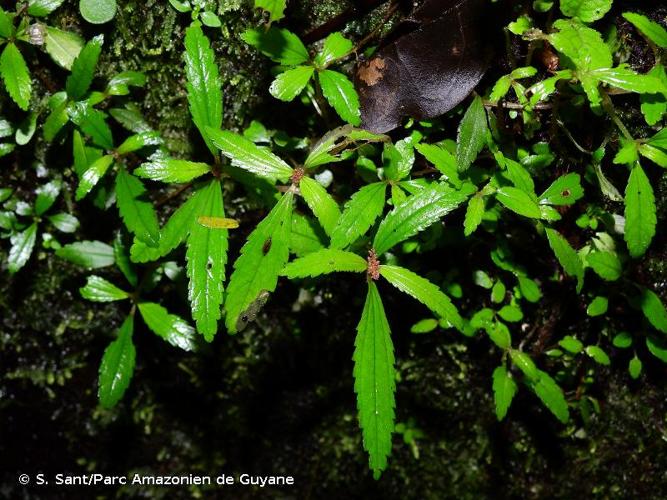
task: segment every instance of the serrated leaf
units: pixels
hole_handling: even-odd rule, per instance
[[[36,197],[34,207],[35,214],[39,216],[44,214],[52,207],[60,192],[62,185],[60,181],[55,180],[39,187],[35,191]]]
[[[354,387],[357,394],[357,402],[359,421],[363,437],[363,445],[369,455],[369,464],[376,480],[387,465],[387,460],[392,448],[391,440],[394,429],[395,387],[394,355],[390,329],[379,293],[375,284],[371,281],[360,322],[357,327],[357,335],[355,343],[353,376],[355,380]]]
[[[315,62],[319,67],[323,67],[327,66],[336,60],[345,56],[352,52],[354,46],[352,41],[346,38],[339,32],[334,32],[327,36],[323,44],[322,49],[315,58]]]
[[[596,251],[587,255],[586,260],[589,266],[603,279],[609,281],[614,281],[619,279],[622,273],[622,268],[621,263],[616,253],[605,251]]]
[[[499,163],[505,167],[504,175],[508,177],[514,185],[515,187],[532,195],[534,194],[535,189],[534,182],[530,174],[520,163],[505,157],[500,153]]]
[[[456,153],[458,170],[461,172],[465,172],[475,160],[484,147],[486,143],[488,131],[487,116],[480,96],[475,96],[459,125],[457,136],[457,149]]]
[[[640,165],[636,164],[632,169],[625,193],[625,239],[630,255],[635,258],[642,256],[649,246],[654,236],[657,222],[656,213],[655,199],[650,182]]]
[[[436,184],[422,190],[417,194],[411,196],[399,206],[393,209],[382,221],[374,238],[373,246],[379,255],[387,251],[397,244],[413,236],[422,231],[462,204],[474,190],[474,186],[467,184],[460,190],[456,190],[443,184]]]
[[[102,242],[98,241],[81,241],[64,246],[56,251],[56,255],[72,263],[88,269],[94,269],[111,266],[115,263],[113,247]]]
[[[56,10],[65,0],[29,0],[28,5],[27,11],[29,15],[36,17],[44,17]]]
[[[32,89],[32,84],[29,71],[25,61],[21,53],[16,46],[14,42],[8,42],[0,56],[0,74],[5,84],[5,88],[14,102],[24,111],[28,110],[30,102]]]
[[[577,279],[577,294],[582,290],[584,278],[584,270],[582,261],[578,253],[572,248],[567,240],[556,230],[547,227],[545,230],[549,243],[553,251],[564,270],[567,275]]]
[[[69,214],[65,213],[60,213],[47,217],[56,229],[62,232],[67,233],[72,233],[76,231],[79,226],[79,222],[77,218]]]
[[[602,18],[611,8],[612,4],[612,0],[560,0],[560,6],[561,12],[568,17],[575,17],[586,23],[592,22]]]
[[[639,148],[639,154],[652,161],[663,168],[667,168],[667,152],[653,146],[649,144],[642,144]]]
[[[132,339],[134,319],[131,314],[125,319],[118,332],[118,337],[105,350],[99,369],[98,396],[101,406],[108,408],[113,407],[122,397],[128,387],[134,371],[136,352]]]
[[[540,372],[537,368],[535,364],[529,355],[519,350],[511,349],[510,354],[511,359],[514,365],[520,369],[522,373],[526,376],[529,381],[538,381]]]
[[[129,283],[136,288],[138,281],[136,270],[131,261],[128,252],[128,250],[123,240],[123,236],[121,232],[118,232],[113,244],[114,256],[116,265],[121,271]]]
[[[295,213],[293,214],[290,241],[289,247],[291,252],[299,257],[304,256],[315,251],[323,249],[326,236],[313,218],[308,217]]]
[[[88,277],[86,285],[80,289],[80,294],[84,299],[96,302],[112,302],[129,298],[129,294],[103,278],[94,275]]]
[[[571,205],[584,196],[584,191],[581,185],[581,178],[579,174],[575,173],[571,173],[560,177],[550,185],[540,197],[540,204],[561,205]]]
[[[480,195],[476,195],[469,199],[464,221],[464,235],[467,237],[471,235],[477,228],[481,222],[485,211],[485,205],[484,198]]]
[[[555,415],[560,422],[564,424],[569,421],[569,409],[563,392],[559,385],[545,372],[539,370],[539,376],[536,382],[531,383],[530,386],[535,393],[541,400],[546,407]]]
[[[384,177],[389,180],[398,181],[407,178],[411,171],[415,161],[414,146],[413,144],[414,140],[412,135],[398,141],[394,144],[389,142],[385,143],[382,157],[383,161]]]
[[[327,234],[331,236],[341,214],[339,206],[333,198],[329,195],[324,187],[316,181],[308,177],[301,178],[299,186],[301,194],[309,207],[316,217]]]
[[[106,121],[106,114],[96,109],[84,102],[80,102],[66,109],[70,118],[87,136],[91,137],[95,144],[105,149],[110,150],[114,148],[112,132]]]
[[[279,74],[272,83],[268,91],[276,98],[283,101],[291,101],[299,95],[309,82],[314,72],[313,66],[299,66],[290,69]]]
[[[71,70],[74,61],[80,53],[84,45],[84,41],[81,37],[74,33],[58,29],[51,26],[46,26],[45,47],[46,51],[56,63],[67,70]]]
[[[127,228],[141,240],[150,246],[157,247],[159,243],[159,226],[156,213],[152,204],[146,197],[146,189],[139,179],[131,175],[121,168],[116,177],[115,189],[116,197],[116,201],[120,214]]]
[[[627,12],[623,13],[623,17],[632,24],[645,36],[658,46],[664,49],[667,48],[667,30],[656,22],[652,21],[645,16],[636,13]]]
[[[319,71],[318,77],[322,90],[322,92],[326,99],[344,121],[358,127],[361,124],[359,99],[353,83],[344,74],[330,70]]]
[[[518,388],[511,375],[504,366],[498,366],[493,373],[493,387],[495,406],[497,419],[500,421],[505,417]]]
[[[353,253],[340,250],[330,249],[325,249],[308,254],[293,261],[286,265],[281,274],[291,279],[310,277],[314,277],[335,272],[362,272],[366,271],[367,265],[366,261],[361,257]]]
[[[51,142],[62,128],[69,122],[69,116],[67,108],[67,102],[64,102],[51,111],[44,123],[43,126],[44,137],[47,142]]]
[[[240,36],[244,41],[255,48],[274,61],[282,65],[289,66],[295,66],[308,61],[309,57],[308,51],[302,42],[295,34],[285,29],[272,27],[268,30],[257,28],[247,30]]]
[[[170,183],[187,183],[201,176],[211,172],[211,168],[208,164],[183,160],[168,158],[164,158],[149,162],[143,163],[139,168],[134,171],[134,175],[143,178]]]
[[[194,212],[194,220],[190,222],[190,230],[187,240],[186,258],[187,262],[187,273],[189,280],[189,298],[192,309],[192,314],[198,330],[208,342],[212,341],[217,331],[218,320],[221,318],[228,245],[228,231],[224,229],[211,229],[195,222],[200,216],[215,217],[225,217],[222,191],[220,182],[216,180],[209,183],[206,187],[201,189],[193,196]],[[187,217],[189,211],[185,211],[180,217]],[[188,224],[188,220],[184,220],[183,224]]]
[[[11,246],[7,260],[9,273],[13,274],[22,268],[28,261],[32,253],[36,241],[37,233],[37,223],[33,223],[29,227],[22,231],[14,234],[10,237]]]
[[[138,308],[143,319],[147,326],[156,334],[164,339],[170,344],[186,351],[191,351],[196,348],[195,331],[185,320],[178,316],[170,314],[166,309],[158,304],[149,302],[143,302],[138,304]]]
[[[286,6],[287,0],[255,0],[255,8],[260,8],[270,13],[270,17],[269,18],[270,22],[275,22],[280,20],[284,17],[284,13]]]
[[[66,91],[69,98],[75,101],[81,100],[87,93],[93,80],[98,60],[101,53],[103,38],[101,35],[94,38],[87,43],[80,52],[72,64],[72,72],[68,77],[66,81]]]
[[[595,70],[590,72],[590,76],[610,85],[610,86],[637,93],[645,94],[666,93],[667,89],[663,84],[661,80],[650,74],[638,74],[626,65],[622,65],[615,68],[604,68]]]
[[[345,125],[336,128],[330,131],[323,136],[313,145],[309,154],[304,164],[304,168],[309,169],[329,163],[341,161],[342,159],[340,152],[347,146],[352,143],[367,142],[385,142],[390,140],[388,136],[380,134],[375,134],[359,129],[355,128],[350,125]]]
[[[667,334],[667,311],[657,294],[646,288],[641,289],[640,304],[642,311],[653,327],[662,332]]]
[[[415,145],[416,149],[445,176],[445,178],[449,181],[456,187],[460,187],[461,183],[458,173],[456,158],[448,151],[443,147],[433,144],[428,144],[420,143]]]
[[[219,130],[208,128],[207,132],[212,144],[220,150],[222,154],[232,160],[233,165],[248,171],[260,177],[272,180],[277,180],[285,181],[292,175],[293,170],[290,166],[277,156],[268,150],[259,147],[249,140],[238,134],[228,131]]]
[[[206,127],[220,128],[222,121],[222,92],[218,66],[215,61],[215,56],[208,39],[204,34],[199,23],[194,23],[186,30],[185,41],[185,69],[187,80],[187,85],[189,108],[194,122],[211,152],[215,155],[216,151],[206,131]]]
[[[0,37],[7,39],[13,37],[16,31],[13,25],[13,16],[11,16],[0,6]]]
[[[528,193],[517,188],[513,187],[502,187],[496,192],[496,197],[505,207],[522,216],[537,219],[541,218],[541,212],[539,206]]]
[[[380,265],[380,274],[398,289],[411,296],[426,306],[433,312],[440,317],[446,320],[453,326],[459,330],[463,329],[463,321],[458,311],[449,298],[436,285],[416,274],[408,270],[401,267],[386,265]]]
[[[279,276],[289,257],[289,249],[293,203],[293,193],[287,191],[267,216],[257,225],[242,248],[240,255],[234,264],[234,270],[229,283],[225,305],[226,313],[225,322],[229,333],[235,333],[247,323],[242,315],[263,292],[269,293],[275,290]]]
[[[667,112],[667,93],[660,94],[644,94],[640,95],[641,109],[646,121],[646,123],[652,126],[659,122]],[[662,65],[656,65],[649,72],[649,74],[660,80],[665,88],[667,86],[667,73]]]
[[[112,155],[105,155],[94,161],[85,171],[82,175],[76,191],[76,201],[83,199],[97,184],[114,162],[114,159]]]
[[[386,184],[378,182],[363,187],[353,195],[346,204],[340,217],[331,234],[331,247],[341,249],[353,243],[369,229],[382,212],[385,202]]]
[[[159,133],[155,131],[147,131],[128,137],[116,150],[117,154],[124,155],[141,149],[148,146],[155,146],[163,143]]]

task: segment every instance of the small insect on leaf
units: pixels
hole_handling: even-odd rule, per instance
[[[269,237],[264,243],[262,247],[262,251],[265,256],[269,251],[270,251],[272,242],[272,239]]]
[[[259,295],[239,317],[237,321],[236,328],[237,332],[243,331],[247,325],[255,320],[258,314],[267,302],[271,294],[266,290],[262,290]]]
[[[206,216],[200,216],[197,220],[199,224],[210,229],[235,229],[239,227],[239,223],[238,220],[234,219],[220,217]]]

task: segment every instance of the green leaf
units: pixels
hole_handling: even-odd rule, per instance
[[[607,312],[608,306],[608,298],[601,296],[596,296],[592,301],[587,308],[587,314],[592,317],[596,317],[602,315]]]
[[[301,194],[311,210],[317,218],[327,235],[331,236],[341,214],[339,206],[336,202],[321,184],[309,177],[303,177],[299,184]]]
[[[86,21],[92,24],[103,24],[110,21],[114,18],[116,11],[116,0],[80,0],[79,5],[79,9],[82,16]]]
[[[88,277],[86,285],[80,289],[81,296],[85,299],[96,302],[109,302],[123,300],[129,298],[129,294],[103,278],[94,275]]]
[[[612,4],[612,0],[560,0],[560,6],[561,12],[566,16],[571,17],[575,17],[586,23],[592,22],[601,19],[611,8]]]
[[[366,271],[367,265],[366,261],[361,257],[353,253],[334,249],[324,249],[309,254],[293,261],[286,265],[281,274],[288,277],[290,279],[312,277],[335,272],[362,272]]]
[[[32,87],[31,79],[29,71],[25,61],[21,53],[13,42],[9,42],[5,47],[0,56],[0,73],[5,84],[5,88],[14,102],[24,111],[28,109],[30,102]]]
[[[106,349],[103,356],[99,371],[98,395],[100,403],[103,407],[111,408],[120,400],[128,387],[134,371],[136,352],[132,339],[134,319],[131,314],[125,319],[118,332],[118,337]]]
[[[667,128],[663,128],[657,133],[653,136],[647,140],[647,143],[655,147],[663,149],[667,149]]]
[[[646,339],[646,345],[650,353],[654,356],[662,361],[662,362],[667,363],[667,346],[664,340],[649,336]]]
[[[360,322],[357,327],[357,335],[355,343],[353,376],[355,380],[354,387],[357,394],[357,402],[359,421],[363,437],[363,444],[369,455],[369,465],[377,480],[387,465],[387,460],[392,448],[392,434],[394,430],[395,386],[394,356],[390,330],[382,302],[375,284],[371,281]]]
[[[578,253],[572,248],[567,240],[556,230],[547,227],[545,230],[550,246],[567,275],[577,279],[577,294],[582,290],[584,279],[584,272],[583,263]]]
[[[632,24],[645,36],[659,47],[667,50],[667,30],[656,22],[652,21],[645,16],[636,13],[627,12],[623,13],[623,17]]]
[[[354,143],[365,142],[385,142],[390,140],[388,136],[380,134],[375,134],[359,129],[355,128],[350,125],[345,125],[336,128],[325,134],[312,148],[304,164],[304,168],[309,169],[329,163],[343,161],[340,153],[347,146]]]
[[[185,320],[178,316],[170,314],[166,309],[158,304],[150,302],[143,302],[138,304],[138,308],[145,323],[153,332],[164,339],[170,344],[186,351],[191,351],[196,348],[195,331]]]
[[[476,96],[468,108],[458,128],[457,141],[457,149],[456,153],[458,169],[461,172],[466,171],[475,160],[486,144],[488,128],[486,112],[483,105],[481,97]]]
[[[557,418],[563,424],[567,423],[569,419],[569,409],[563,392],[559,385],[545,372],[538,370],[539,376],[536,382],[532,382],[530,386],[543,403]]]
[[[597,363],[606,366],[610,366],[611,362],[608,356],[600,347],[596,346],[588,346],[585,350],[586,354],[589,356]]]
[[[361,124],[359,98],[352,82],[344,74],[331,70],[323,70],[318,75],[323,94],[328,102],[336,111],[341,118],[348,123],[357,126]]]
[[[363,187],[353,195],[345,205],[344,209],[334,228],[331,233],[331,247],[341,249],[353,243],[361,236],[365,234],[382,212],[385,202],[386,184],[380,182],[367,185]]]
[[[13,25],[13,16],[11,16],[0,6],[0,37],[8,39],[14,36],[16,31]]]
[[[647,158],[663,168],[667,168],[667,152],[653,146],[649,144],[642,144],[639,148],[639,153],[643,156]]]
[[[56,63],[67,70],[71,70],[74,61],[78,56],[84,45],[84,41],[81,37],[74,33],[58,29],[51,26],[46,26],[45,47],[46,51]]]
[[[141,149],[148,146],[154,146],[162,144],[162,140],[158,132],[154,131],[147,131],[128,137],[116,150],[117,154],[124,155]]]
[[[225,304],[226,314],[225,322],[229,333],[234,333],[244,328],[248,321],[246,310],[263,294],[273,292],[277,284],[278,277],[288,260],[293,204],[293,193],[287,191],[267,216],[256,227],[250,235],[234,265],[234,271],[231,276]]]
[[[283,101],[291,101],[299,95],[309,82],[314,72],[313,66],[298,66],[281,73],[280,73],[272,83],[268,91],[276,98]]]
[[[502,154],[499,154],[500,158],[498,158],[499,164],[503,165],[507,169],[504,173],[511,181],[515,187],[529,194],[534,195],[535,188],[533,179],[528,171],[519,163],[509,158],[505,158]]]
[[[658,296],[652,291],[646,288],[642,288],[641,292],[640,301],[641,308],[645,316],[649,321],[653,327],[662,332],[667,334],[667,310]]]
[[[270,13],[270,17],[269,18],[270,22],[275,22],[280,20],[284,17],[284,13],[286,6],[287,0],[255,0],[255,8],[260,8]]]
[[[51,142],[62,128],[68,123],[69,119],[67,106],[67,102],[64,102],[52,110],[43,125],[44,138],[47,142]],[[64,92],[62,92],[63,96]]]
[[[105,155],[94,161],[85,171],[81,176],[80,182],[76,192],[76,200],[81,200],[92,190],[114,162],[114,159],[112,155]]]
[[[315,58],[315,63],[320,67],[326,67],[337,59],[339,59],[349,54],[353,51],[354,46],[352,41],[346,38],[339,32],[333,32],[324,41],[322,49]]]
[[[512,349],[508,352],[510,352],[510,356],[514,365],[519,368],[524,375],[531,381],[538,381],[540,372],[529,355],[519,350]]]
[[[635,258],[642,256],[648,248],[655,233],[657,220],[656,213],[655,199],[651,185],[646,175],[640,165],[636,164],[632,169],[625,193],[625,239],[630,255]]]
[[[579,174],[571,173],[560,177],[550,185],[540,197],[540,204],[561,205],[571,205],[584,196],[584,191],[581,185],[581,178]]]
[[[130,91],[129,86],[144,87],[146,83],[146,76],[144,73],[135,71],[126,71],[116,75],[108,82],[106,91],[109,95],[120,96],[128,95]]]
[[[603,279],[609,281],[614,281],[619,279],[622,273],[622,268],[621,263],[616,253],[605,251],[596,251],[587,255],[586,260],[589,266]]]
[[[380,224],[374,240],[373,246],[379,255],[387,251],[397,244],[419,233],[465,202],[468,197],[475,190],[474,186],[467,184],[460,190],[456,190],[443,184],[435,184],[422,190],[417,194],[411,196],[404,202],[389,213]]]
[[[212,229],[195,222],[199,217],[225,217],[221,182],[216,180],[209,183],[206,187],[201,189],[193,196],[194,212],[194,221],[190,221],[190,231],[187,241],[186,259],[187,263],[187,273],[189,280],[189,299],[191,303],[193,317],[196,323],[197,329],[209,343],[217,332],[217,325],[220,318],[223,299],[225,272],[228,246],[228,231],[224,229]],[[183,214],[179,214],[179,219],[182,217],[184,225],[188,223],[186,218],[190,213],[188,209]],[[179,220],[176,220],[174,226],[178,225]]]
[[[323,242],[326,237],[322,232],[320,227],[314,219],[300,214],[293,213],[291,233],[289,246],[291,252],[300,257],[324,248]]]
[[[508,370],[503,366],[498,366],[493,373],[493,389],[497,420],[503,420],[517,391],[517,386]]]
[[[222,24],[220,18],[214,13],[210,11],[205,11],[200,13],[200,18],[203,24],[208,27],[217,28],[221,27]]]
[[[25,117],[19,125],[16,131],[15,138],[16,144],[22,146],[28,144],[34,135],[36,129],[37,123],[38,113],[33,111],[29,115]]]
[[[189,108],[194,122],[212,154],[217,154],[206,131],[206,127],[220,128],[222,121],[222,92],[218,66],[215,61],[215,56],[208,39],[204,34],[199,23],[194,23],[186,30],[185,43],[185,69],[186,73]]]
[[[521,293],[526,300],[533,303],[538,302],[542,296],[541,290],[535,281],[531,279],[524,276],[517,276]]]
[[[508,322],[520,322],[523,318],[523,314],[520,308],[516,305],[505,305],[498,311],[498,315],[504,320]]]
[[[130,260],[130,256],[128,255],[128,251],[123,239],[122,233],[118,232],[113,244],[114,254],[116,265],[121,271],[129,283],[136,288],[138,283],[138,279],[136,271]]]
[[[541,218],[541,212],[539,206],[528,193],[517,188],[513,187],[502,187],[496,192],[496,197],[505,207],[522,216],[537,219]]]
[[[159,242],[159,227],[155,210],[152,204],[146,197],[146,189],[140,180],[120,168],[116,178],[115,190],[116,196],[116,202],[121,216],[127,228],[141,240],[150,246],[157,247]]]
[[[398,289],[411,296],[423,304],[440,317],[446,320],[453,326],[459,330],[463,329],[463,321],[458,311],[449,298],[436,285],[416,274],[408,270],[401,267],[386,265],[380,265],[380,274]]]
[[[632,337],[629,333],[625,332],[621,332],[613,337],[612,343],[615,347],[623,349],[628,348],[632,345],[633,341]]]
[[[106,121],[106,114],[96,109],[84,102],[80,102],[68,108],[68,113],[70,118],[87,136],[91,137],[93,141],[96,145],[105,149],[110,150],[114,147],[112,132]]]
[[[111,266],[115,263],[113,247],[104,243],[97,241],[81,241],[64,246],[56,251],[57,256],[79,266],[89,269],[94,269]]]
[[[240,36],[244,41],[257,49],[275,62],[285,66],[295,66],[303,63],[309,60],[309,55],[307,49],[298,37],[293,33],[285,29],[280,29],[272,26],[268,31],[262,28],[256,28],[247,30]]]
[[[667,93],[663,93],[661,94],[646,94],[640,95],[641,109],[647,123],[652,126],[657,124],[667,112]],[[658,78],[662,83],[663,87],[667,87],[667,73],[662,65],[655,65],[648,74]]]
[[[385,179],[397,181],[407,178],[414,164],[415,158],[413,140],[411,135],[398,141],[394,144],[387,142],[384,146],[383,155],[384,175]]]
[[[630,361],[628,367],[628,371],[630,375],[633,379],[637,379],[641,375],[642,369],[642,363],[640,359],[635,355]]]
[[[143,178],[170,183],[187,183],[201,176],[211,172],[211,168],[208,164],[203,163],[167,158],[163,158],[150,162],[143,163],[139,168],[134,171],[134,175]]]
[[[11,274],[15,273],[25,265],[31,256],[36,241],[37,231],[37,223],[33,223],[26,229],[18,233],[13,234],[10,239],[11,245],[8,257],[8,269]]]
[[[582,342],[574,337],[567,335],[563,339],[559,341],[559,345],[564,349],[569,352],[573,354],[578,354],[583,350],[583,346]]]
[[[632,92],[646,94],[665,93],[667,90],[660,79],[650,74],[639,74],[635,72],[626,65],[622,65],[615,68],[604,68],[595,70],[590,72],[591,76],[611,86]]]
[[[415,145],[415,148],[432,164],[444,175],[446,179],[452,183],[456,187],[460,187],[461,183],[458,173],[457,166],[457,160],[452,154],[443,147],[433,144],[426,144],[420,143]]]
[[[35,190],[36,198],[34,206],[35,214],[39,216],[44,214],[52,207],[60,192],[62,185],[60,181],[55,181],[55,180],[39,187]]]
[[[248,171],[260,177],[272,180],[277,180],[285,181],[293,174],[293,169],[281,159],[268,150],[259,147],[244,137],[236,133],[208,128],[207,131],[208,135],[214,146],[221,150],[222,154],[231,159],[233,165]]]
[[[79,226],[79,222],[76,217],[66,213],[59,213],[54,215],[47,217],[56,229],[62,232],[67,233],[72,233],[76,231]]]
[[[484,198],[480,195],[476,195],[469,199],[464,221],[464,235],[467,237],[474,233],[481,222],[485,211],[485,205]]]
[[[29,15],[36,17],[44,17],[56,10],[65,0],[29,0],[28,5],[27,11]]]
[[[68,77],[66,83],[66,92],[70,99],[77,101],[81,100],[87,93],[93,80],[98,60],[101,52],[104,39],[101,35],[90,40],[80,52],[72,65],[72,72]]]

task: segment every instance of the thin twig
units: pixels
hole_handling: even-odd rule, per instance
[[[500,101],[495,103],[490,101],[485,100],[483,103],[484,106],[488,108],[498,107],[501,108],[515,110],[524,110],[525,106],[520,103],[516,102]],[[554,106],[550,103],[538,103],[532,107],[532,110],[549,110]]]

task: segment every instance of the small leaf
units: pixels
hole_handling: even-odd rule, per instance
[[[149,302],[143,302],[138,304],[138,308],[145,323],[153,332],[164,339],[170,344],[186,351],[190,351],[194,350],[196,346],[195,337],[195,330],[188,323],[178,316],[170,314],[166,309],[158,304]]]
[[[561,205],[571,205],[584,196],[584,191],[581,185],[581,179],[579,174],[572,173],[560,177],[550,185],[540,197],[540,204]]]
[[[128,387],[134,371],[136,353],[132,338],[134,322],[133,316],[129,315],[125,320],[118,331],[118,337],[106,348],[100,365],[98,395],[100,403],[103,407],[109,408],[114,406],[122,397]]]
[[[496,412],[497,419],[500,421],[504,419],[515,395],[517,391],[517,386],[510,374],[504,366],[498,366],[493,373],[493,388]]]
[[[547,227],[545,230],[550,245],[553,251],[564,270],[567,275],[577,279],[577,293],[579,293],[583,287],[584,273],[583,263],[578,253],[571,247],[569,243],[560,233],[553,229]]]
[[[529,355],[519,350],[512,349],[508,352],[510,352],[510,356],[514,365],[519,368],[524,375],[531,381],[538,381],[540,372]]]
[[[260,8],[270,13],[270,17],[269,18],[270,22],[276,22],[280,20],[284,17],[284,13],[286,6],[287,0],[255,0],[255,8]]]
[[[456,187],[460,187],[461,183],[459,178],[456,158],[448,151],[443,147],[433,144],[428,144],[420,143],[415,145],[416,149],[445,176],[446,179]]]
[[[35,214],[39,216],[42,215],[51,208],[60,193],[61,187],[61,181],[52,181],[34,190],[37,196],[36,197],[34,208]]]
[[[299,186],[301,194],[311,210],[317,218],[327,235],[331,236],[341,214],[339,206],[333,198],[328,194],[323,186],[316,181],[308,177],[301,178]]]
[[[569,409],[563,392],[559,385],[545,372],[539,370],[539,376],[536,382],[532,382],[530,386],[543,403],[558,419],[563,424],[567,423],[569,419]]]
[[[628,371],[630,375],[633,379],[637,379],[641,375],[642,369],[642,363],[640,359],[635,355],[630,361],[628,367]]]
[[[81,241],[64,246],[56,251],[57,256],[79,266],[89,269],[94,269],[111,266],[115,263],[113,247],[104,243],[97,241]]]
[[[657,222],[655,200],[652,187],[646,175],[640,165],[636,164],[631,171],[625,194],[625,239],[630,255],[635,258],[642,256],[646,251],[650,244],[655,232]]]
[[[354,47],[352,41],[346,38],[339,32],[333,32],[324,41],[322,49],[319,54],[315,57],[315,63],[320,67],[326,67],[336,60],[341,58],[351,53]]]
[[[77,201],[82,199],[93,189],[108,170],[110,166],[114,163],[114,159],[112,155],[106,155],[99,158],[90,165],[81,176],[80,182],[76,192],[76,199]]]
[[[569,352],[573,354],[578,354],[583,350],[583,346],[582,342],[574,337],[568,335],[559,341],[559,345],[564,349]]]
[[[268,91],[276,98],[283,101],[291,101],[299,95],[309,82],[314,72],[313,66],[298,66],[281,73],[280,73],[272,83]]]
[[[272,27],[268,30],[256,28],[245,31],[241,36],[244,41],[257,49],[275,62],[285,66],[295,66],[303,63],[309,60],[309,55],[307,49],[296,35],[288,30]]]
[[[587,355],[591,357],[596,363],[606,366],[610,366],[611,362],[608,356],[600,347],[592,345],[593,346],[587,346],[585,350]]]
[[[371,281],[360,322],[357,327],[357,335],[355,343],[353,376],[355,380],[354,387],[357,394],[357,402],[359,421],[363,437],[363,444],[369,455],[369,464],[376,480],[387,465],[387,460],[392,448],[391,439],[394,428],[395,386],[394,356],[390,330],[382,302],[375,284]]]
[[[621,263],[616,253],[605,251],[596,251],[587,255],[586,260],[589,266],[603,279],[609,281],[614,281],[619,279],[622,273],[622,268]]]
[[[116,150],[117,153],[123,155],[136,151],[148,146],[154,146],[162,144],[162,140],[158,132],[154,131],[149,131],[133,135],[127,138]]]
[[[646,338],[646,345],[650,353],[657,358],[663,362],[667,364],[667,345],[663,340],[650,336]]]
[[[667,30],[658,23],[650,20],[647,17],[636,13],[627,12],[623,13],[623,17],[636,27],[640,32],[659,47],[665,49],[667,48]]]
[[[466,171],[475,160],[485,146],[488,132],[487,116],[481,98],[476,96],[468,108],[458,128],[457,141],[457,160],[458,170],[462,172]]]
[[[649,144],[642,144],[639,148],[639,154],[647,158],[663,168],[667,168],[667,151],[664,151]]]
[[[561,12],[568,17],[576,17],[582,21],[588,23],[601,19],[611,8],[612,4],[612,0],[560,0],[560,6]]]
[[[519,284],[520,291],[524,298],[530,302],[538,302],[542,295],[541,291],[539,287],[535,281],[531,279],[524,276],[519,275],[517,277]]]
[[[353,84],[347,77],[341,73],[330,70],[325,70],[320,72],[318,76],[322,92],[329,103],[343,120],[353,125],[358,126],[361,122],[359,104],[359,99]]]
[[[9,42],[5,47],[0,56],[0,73],[5,84],[5,88],[14,102],[24,111],[28,110],[31,97],[32,85],[29,71],[25,61],[21,53],[13,42]]]
[[[608,306],[608,298],[601,296],[596,296],[587,308],[587,314],[592,317],[599,316],[607,312]]]
[[[504,187],[497,190],[496,197],[505,207],[522,216],[537,219],[541,218],[541,212],[539,206],[528,193],[517,188],[513,187]]]
[[[37,224],[33,223],[26,229],[11,236],[11,246],[7,260],[8,264],[8,269],[11,274],[15,273],[25,265],[31,256],[36,241],[37,231]]]
[[[469,195],[473,193],[475,188],[469,184],[464,185],[461,190],[456,190],[443,184],[438,183],[424,189],[417,194],[411,196],[404,202],[389,213],[381,223],[375,236],[373,246],[379,255],[389,250],[397,244],[413,236],[422,231],[465,202]]]
[[[293,170],[290,166],[277,156],[265,149],[259,147],[241,135],[232,132],[212,129],[208,127],[207,132],[214,146],[221,150],[222,154],[231,159],[233,165],[248,171],[260,177],[272,180],[278,179],[285,182],[292,174]]]
[[[68,31],[64,31],[50,26],[46,26],[45,47],[46,51],[56,63],[67,70],[71,70],[73,62],[78,56],[84,45],[84,40],[76,34]]]
[[[667,333],[667,311],[657,294],[646,288],[642,288],[640,299],[641,308],[645,316],[656,329],[664,333]]]
[[[231,276],[225,304],[226,314],[225,322],[229,333],[235,333],[247,323],[247,317],[244,322],[243,314],[263,292],[269,293],[275,290],[280,272],[282,271],[289,257],[289,249],[293,204],[293,193],[287,191],[266,217],[255,228],[242,248],[240,255],[234,264],[234,271]]]
[[[81,296],[85,299],[96,302],[109,302],[123,300],[129,298],[129,294],[103,278],[94,275],[88,277],[86,285],[80,289]]]
[[[222,24],[220,18],[214,13],[210,11],[205,11],[200,13],[200,18],[203,24],[208,27],[217,28],[221,27]]]
[[[310,277],[314,277],[335,272],[365,272],[367,267],[366,261],[361,257],[353,253],[334,249],[324,249],[309,254],[293,261],[286,265],[281,274],[291,279]]]
[[[463,321],[458,311],[449,298],[436,286],[424,278],[404,268],[395,266],[383,265],[380,268],[380,274],[398,289],[411,296],[428,307],[433,312],[440,317],[446,320],[453,326],[459,330],[463,330]]]
[[[52,223],[55,228],[64,233],[72,233],[76,231],[79,226],[79,222],[76,217],[66,213],[60,213],[53,215],[46,218]]]
[[[632,92],[647,94],[663,93],[667,92],[667,88],[663,85],[662,81],[651,74],[639,74],[635,72],[626,65],[622,65],[615,68],[602,68],[590,72],[590,76],[599,80],[611,86]]]
[[[51,13],[59,7],[65,0],[29,0],[28,5],[27,11],[29,15],[36,17],[44,17]]]
[[[68,113],[71,120],[80,127],[85,134],[91,137],[94,143],[104,149],[111,150],[114,146],[112,133],[110,128],[106,121],[106,114],[96,109],[84,102],[80,102],[68,108]]]
[[[66,91],[69,98],[73,100],[78,101],[82,99],[88,91],[92,82],[99,57],[101,52],[103,42],[103,38],[101,35],[89,41],[80,52],[72,65],[72,72],[68,77],[66,83]]]
[[[498,315],[504,320],[508,322],[517,322],[523,320],[523,314],[521,310],[518,306],[514,305],[507,305],[498,310]]]
[[[331,247],[341,249],[348,246],[353,243],[361,236],[365,234],[382,212],[385,202],[386,184],[378,182],[362,187],[359,191],[355,193],[345,205],[344,209],[331,234]]]
[[[139,168],[134,171],[134,175],[143,178],[170,183],[187,183],[201,176],[211,172],[211,168],[208,164],[168,158],[164,158],[149,162],[143,163]]]
[[[116,11],[116,0],[80,0],[79,5],[79,9],[82,16],[86,21],[92,24],[103,24],[110,21],[114,18]]]
[[[116,191],[116,201],[120,214],[127,228],[141,240],[150,246],[157,247],[159,242],[159,227],[155,210],[151,202],[146,199],[146,190],[140,180],[121,169],[116,176],[115,193]]]
[[[469,199],[464,221],[464,235],[467,237],[474,233],[481,222],[485,211],[485,205],[484,198],[480,195],[476,195]]]

